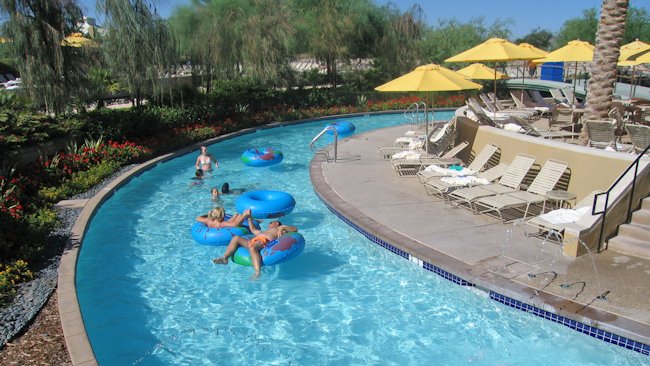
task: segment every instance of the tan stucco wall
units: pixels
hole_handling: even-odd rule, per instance
[[[525,153],[536,157],[536,164],[542,165],[549,159],[555,159],[567,162],[571,172],[568,191],[576,194],[578,202],[594,190],[607,190],[610,186],[629,165],[638,157],[632,154],[611,152],[557,141],[552,141],[486,126],[477,127],[476,123],[464,117],[458,117],[457,127],[459,132],[458,141],[474,141],[471,150],[477,153],[489,142],[498,145],[501,150],[501,162],[510,163],[518,153]]]

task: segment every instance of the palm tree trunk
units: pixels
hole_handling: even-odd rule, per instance
[[[591,64],[591,74],[588,87],[588,98],[587,119],[607,119],[612,103],[613,93],[617,73],[616,66],[620,51],[619,50],[624,36],[627,12],[629,4],[629,0],[602,0],[601,14],[596,37],[596,41],[593,60]],[[584,128],[580,139],[586,142],[588,137]]]

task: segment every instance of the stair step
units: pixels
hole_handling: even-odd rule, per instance
[[[647,242],[650,248],[650,227],[642,225],[638,225],[633,223],[629,224],[625,224],[619,226],[618,236],[626,237]]]
[[[635,224],[647,226],[650,228],[650,210],[638,210],[640,211],[633,212],[631,220],[631,222]]]
[[[647,197],[642,200],[641,208],[639,209],[644,210],[650,210],[650,197]]]
[[[646,240],[642,240],[634,239],[627,237],[623,237],[619,235],[619,236],[613,238],[608,241],[608,250],[612,250],[620,253],[642,258],[650,259],[650,241]]]

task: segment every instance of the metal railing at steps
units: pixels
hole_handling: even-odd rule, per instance
[[[601,224],[598,245],[598,252],[602,251],[604,231],[609,203],[610,194],[613,189],[617,187],[617,186],[631,169],[634,169],[634,175],[632,180],[632,184],[630,192],[630,197],[628,202],[628,206],[626,210],[626,216],[625,223],[630,223],[632,212],[632,207],[637,180],[639,172],[639,168],[640,160],[647,154],[650,149],[650,144],[639,155],[635,160],[618,178],[610,187],[606,192],[597,193],[594,197],[594,201],[592,207],[592,215],[601,215]],[[600,196],[605,196],[605,200],[600,211],[596,211],[598,201]]]
[[[420,107],[420,105],[425,112],[426,110],[426,103],[424,102],[415,102],[410,105],[404,112],[404,116],[405,118],[410,120],[412,125],[413,124],[420,124],[420,114],[419,116]],[[425,117],[425,122],[426,120],[426,115]]]
[[[338,138],[338,133],[337,129],[333,126],[327,126],[313,138],[309,145],[310,148],[314,154],[321,153],[326,156],[326,161],[329,162],[330,160],[329,151],[325,149],[316,150],[314,146],[315,142],[323,136],[328,130],[333,131],[334,137],[334,159],[333,159],[336,164],[337,160],[337,156]]]

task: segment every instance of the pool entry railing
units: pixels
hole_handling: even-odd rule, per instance
[[[639,155],[634,161],[618,178],[610,187],[606,192],[599,193],[594,196],[594,202],[592,206],[592,215],[601,215],[600,231],[597,251],[600,252],[603,250],[604,239],[605,233],[604,233],[608,211],[610,204],[610,193],[622,182],[624,177],[633,169],[633,175],[631,179],[628,205],[625,212],[625,218],[624,223],[630,223],[633,211],[640,200],[638,197],[635,204],[635,191],[637,184],[637,181],[642,179],[639,169],[640,161],[648,152],[650,149],[650,144]],[[604,196],[604,201],[601,206],[597,206],[602,196]],[[603,207],[599,210],[595,207]],[[643,182],[638,182],[640,184]]]
[[[424,102],[415,102],[410,105],[404,112],[404,117],[412,122],[410,123],[413,124],[420,124],[420,117],[419,112],[421,107],[423,111],[426,111],[426,103]]]
[[[314,154],[324,154],[327,162],[330,162],[330,154],[328,149],[319,149],[321,150],[316,149],[314,145],[316,141],[320,139],[327,131],[333,131],[334,138],[333,161],[337,162],[338,135],[337,129],[333,126],[327,126],[312,139],[309,145],[310,148]]]

